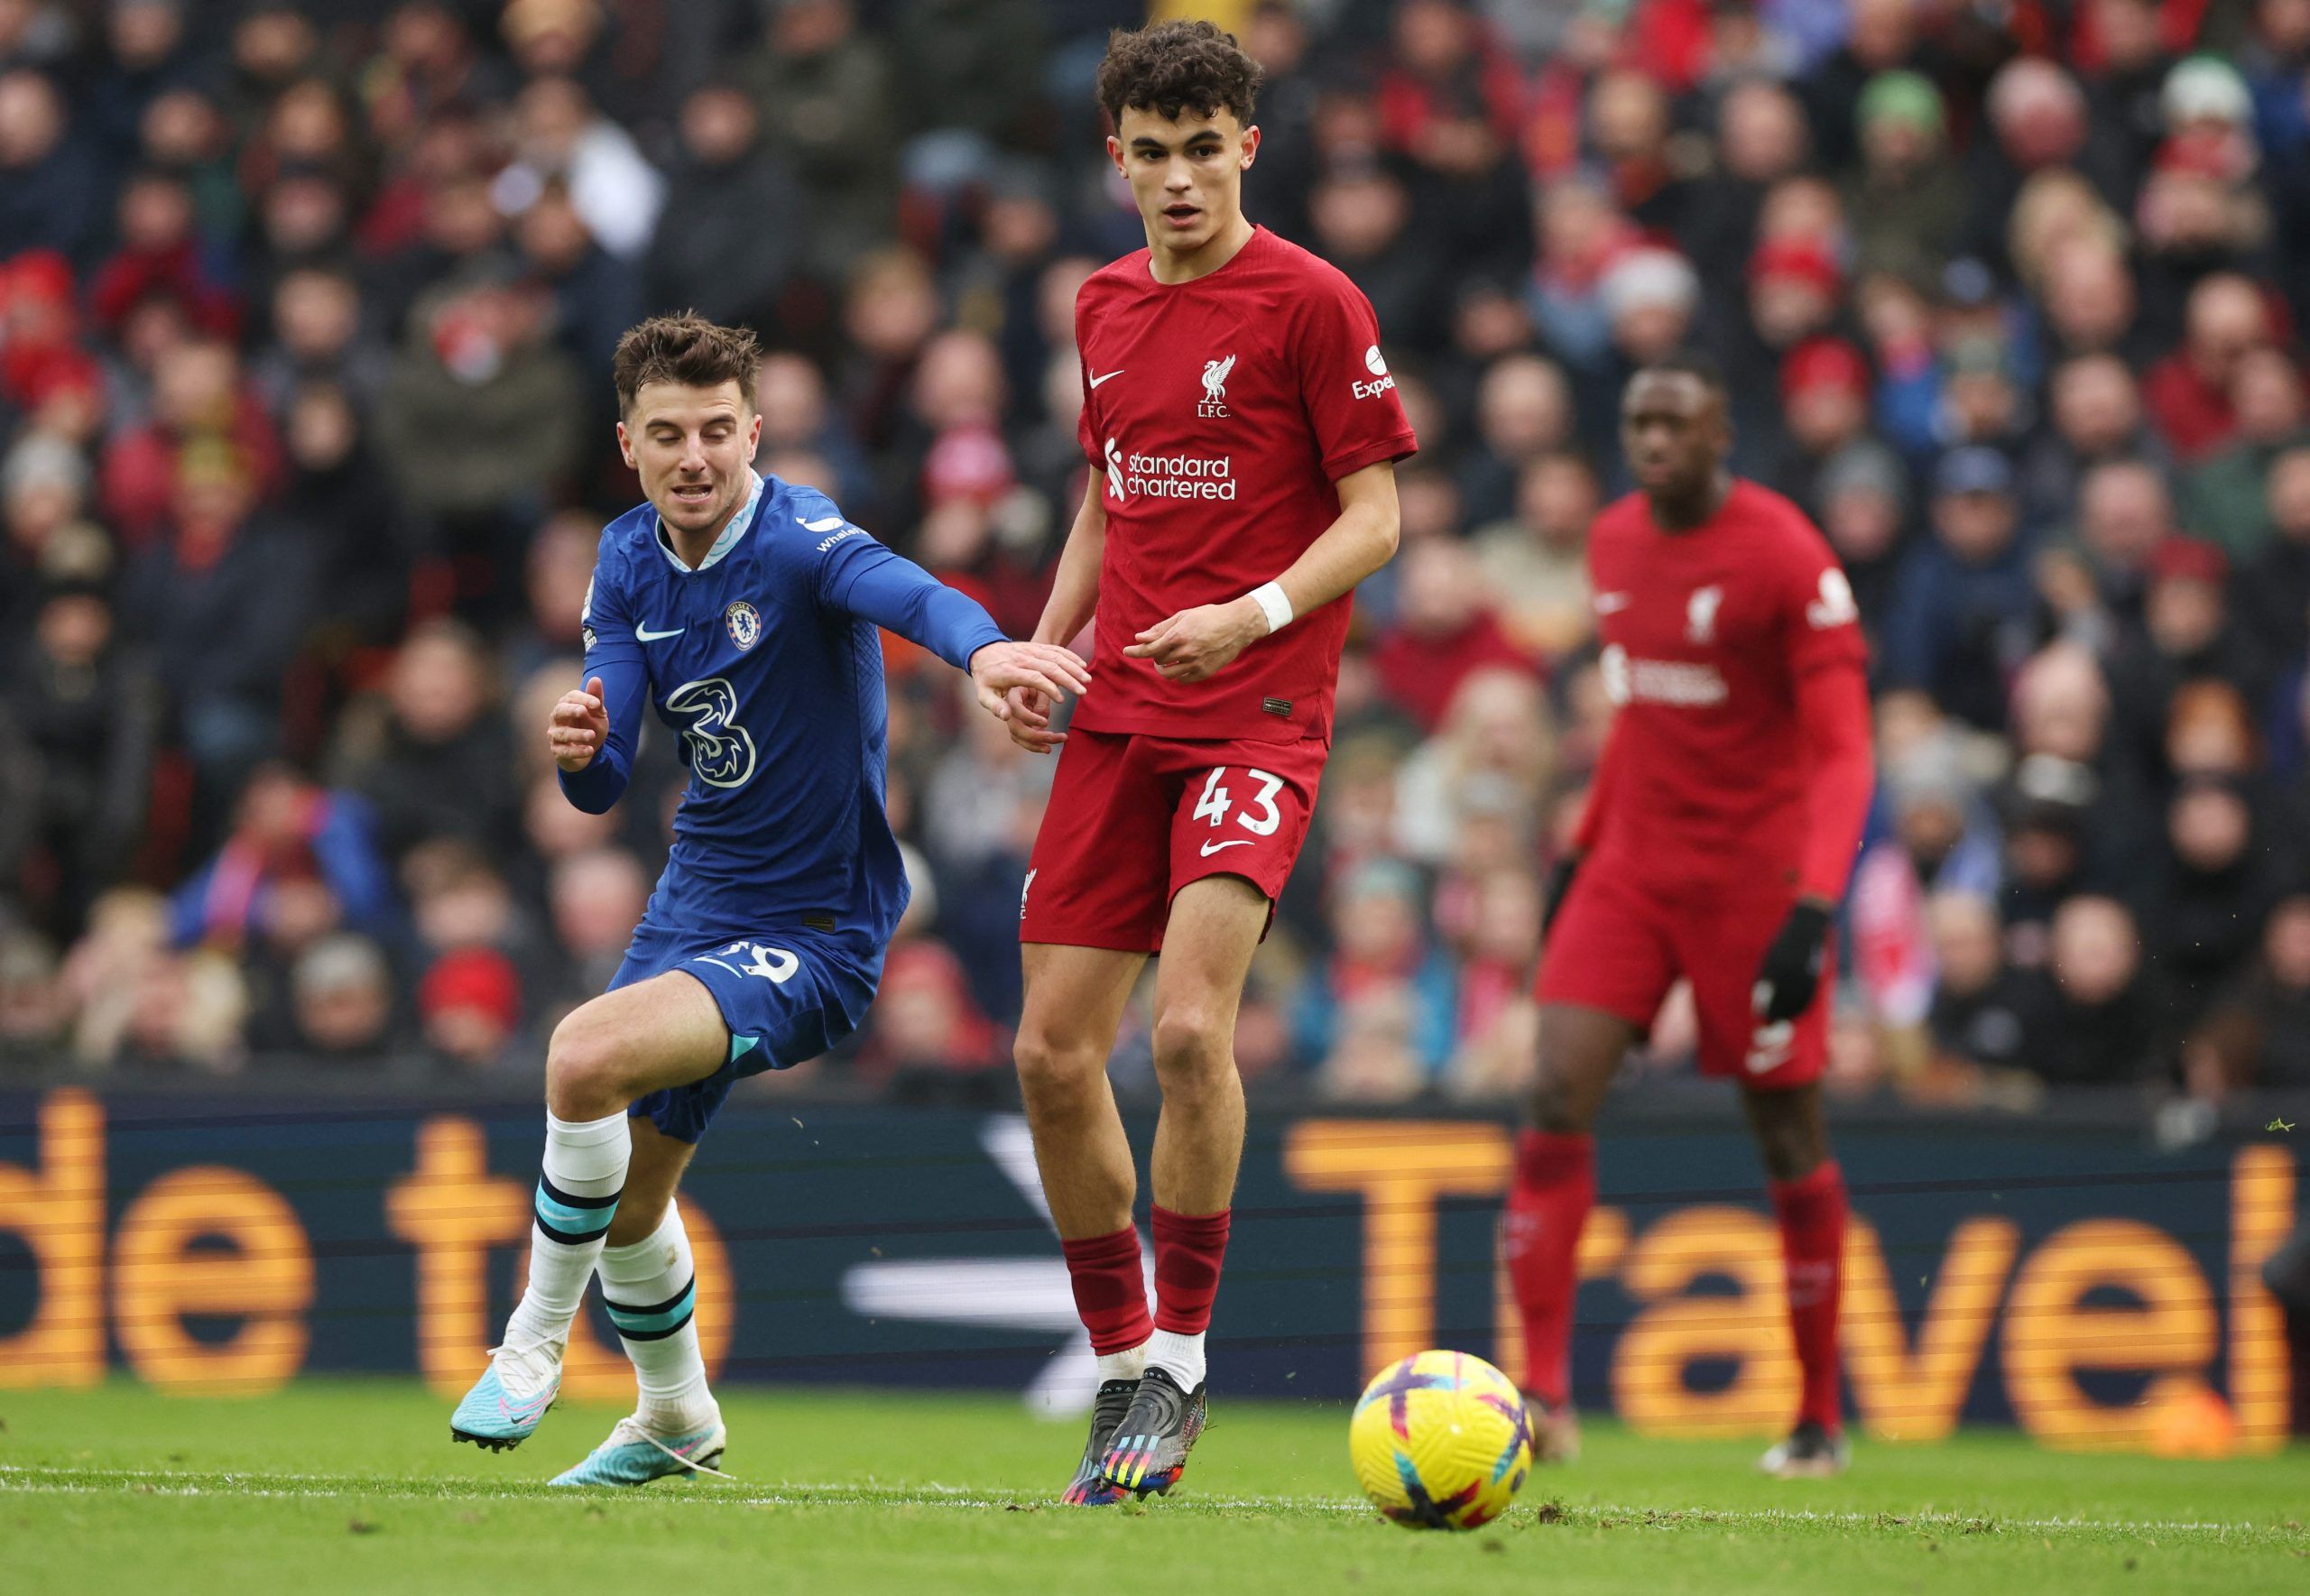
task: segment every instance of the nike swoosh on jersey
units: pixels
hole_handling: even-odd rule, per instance
[[[1232,840],[1204,844],[1200,850],[1201,855],[1206,857],[1224,848],[1242,845],[1250,845],[1250,839],[1230,839]]]
[[[836,515],[814,521],[802,521],[798,516],[797,521],[807,530],[816,533],[831,531],[847,525],[844,517]]]
[[[635,633],[637,641],[644,642],[661,640],[676,636],[686,631],[686,627],[654,632],[644,626],[637,626]]]
[[[1616,613],[1626,608],[1631,602],[1631,595],[1625,593],[1601,593],[1594,595],[1592,606],[1598,614],[1608,614]]]
[[[1101,375],[1091,375],[1088,380],[1088,386],[1095,390],[1104,383],[1123,374],[1124,368],[1119,368],[1115,371]]]

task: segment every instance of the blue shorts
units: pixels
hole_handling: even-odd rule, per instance
[[[720,1070],[699,1080],[647,1094],[631,1105],[630,1116],[648,1118],[666,1136],[696,1144],[738,1079],[766,1070],[788,1067],[826,1053],[862,1024],[879,983],[884,956],[882,946],[818,932],[780,928],[737,939],[651,925],[645,921],[637,929],[610,991],[678,969],[705,984],[730,1032],[728,1056]]]

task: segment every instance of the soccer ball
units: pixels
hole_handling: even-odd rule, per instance
[[[1516,1387],[1492,1365],[1471,1355],[1441,1350],[1419,1352],[1386,1368],[1370,1382],[1356,1405],[1351,1425],[1349,1453],[1360,1484],[1379,1511],[1398,1524],[1412,1527],[1469,1529],[1484,1524],[1504,1511],[1524,1482],[1533,1462],[1532,1433],[1527,1410]]]

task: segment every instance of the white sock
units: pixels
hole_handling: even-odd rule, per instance
[[[1183,1391],[1191,1392],[1206,1380],[1206,1333],[1185,1334],[1156,1329],[1144,1350],[1145,1361],[1148,1368],[1160,1368],[1171,1376]]]
[[[694,1315],[696,1287],[691,1249],[676,1204],[670,1201],[662,1222],[650,1236],[632,1246],[605,1248],[598,1266],[606,1307],[636,1371],[640,1396],[637,1416],[647,1428],[668,1436],[704,1429],[718,1417],[718,1408],[708,1389]]]
[[[1136,1346],[1115,1352],[1098,1355],[1096,1359],[1097,1379],[1102,1383],[1113,1380],[1126,1380],[1136,1381],[1142,1376],[1147,1361],[1149,1342],[1142,1342]]]
[[[568,1121],[548,1113],[548,1133],[535,1205],[527,1285],[508,1324],[506,1342],[516,1345],[565,1340],[604,1245],[626,1176],[631,1145],[627,1114],[621,1112],[592,1121]]]

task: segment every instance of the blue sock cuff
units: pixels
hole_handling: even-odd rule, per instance
[[[600,1196],[585,1196],[564,1193],[541,1176],[534,1197],[535,1222],[550,1239],[568,1245],[587,1244],[607,1235],[622,1191]]]

